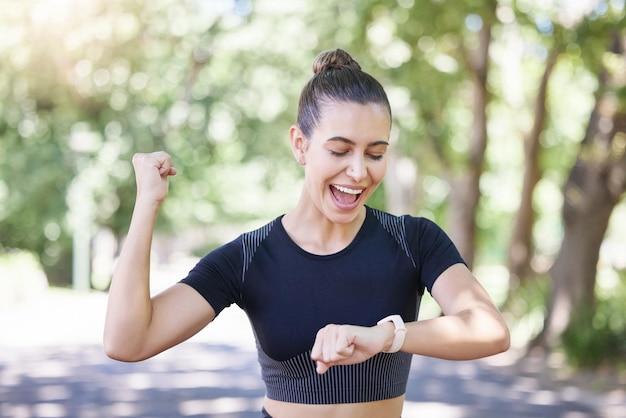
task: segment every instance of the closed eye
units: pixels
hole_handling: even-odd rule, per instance
[[[376,161],[383,159],[384,155],[385,154],[369,154],[368,152],[367,157],[370,159]],[[347,155],[348,151],[339,152],[337,151],[329,150],[330,154],[337,157],[341,157]]]

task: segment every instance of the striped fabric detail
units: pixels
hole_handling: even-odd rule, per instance
[[[276,220],[271,221],[271,222],[256,230],[248,232],[242,235],[243,258],[242,277],[242,285],[245,281],[245,275],[257,249],[262,242],[269,234]]]
[[[407,242],[405,225],[404,221],[404,217],[400,217],[389,214],[375,209],[371,209],[373,214],[379,221],[385,230],[391,234],[412,262],[413,267],[416,267],[416,263],[410,250]]]
[[[333,366],[324,375],[319,375],[316,371],[316,364],[311,358],[311,351],[306,352],[286,361],[276,361],[267,356],[257,342],[257,349],[268,398],[285,402],[309,404],[331,404],[367,402],[393,398],[405,394],[412,356],[408,353],[380,353],[360,364],[344,366]]]

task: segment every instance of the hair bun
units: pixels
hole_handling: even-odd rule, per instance
[[[327,71],[340,70],[346,68],[361,70],[360,66],[348,53],[341,49],[334,49],[336,50],[325,51],[319,54],[315,59],[313,63],[313,73],[316,74]]]

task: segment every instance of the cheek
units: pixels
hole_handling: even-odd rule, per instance
[[[386,175],[387,165],[386,161],[383,161],[373,166],[370,170],[370,175],[373,181],[373,182],[377,184],[381,182],[385,176]]]
[[[337,159],[334,160],[330,158],[316,158],[312,164],[307,163],[308,175],[315,178],[318,182],[325,182],[341,173],[344,168]]]

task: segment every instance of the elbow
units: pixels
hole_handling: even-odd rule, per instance
[[[139,355],[138,355],[128,348],[128,344],[126,344],[122,341],[120,341],[105,334],[103,341],[103,350],[106,356],[113,360],[124,362],[137,362],[145,359]]]
[[[107,357],[113,360],[130,363],[133,362],[137,362],[141,361],[145,359],[145,357],[132,355],[132,354],[123,349],[119,349],[118,347],[107,346],[105,343],[104,348],[104,352]]]
[[[137,361],[128,353],[123,348],[109,342],[105,338],[103,346],[104,352],[106,356],[113,360],[124,362],[132,362]]]
[[[503,317],[499,314],[490,313],[489,315],[480,317],[480,321],[474,324],[477,325],[476,332],[480,333],[479,341],[482,348],[480,351],[483,353],[478,357],[486,357],[503,353],[509,350],[511,342],[510,332],[507,324]]]
[[[510,331],[505,319],[500,312],[496,310],[495,312],[490,312],[488,316],[482,318],[482,324],[485,330],[489,330],[485,335],[488,339],[491,353],[488,355],[496,355],[508,351],[510,347],[511,343]]]
[[[497,354],[505,352],[509,350],[511,342],[510,339],[510,332],[508,327],[503,321],[498,330],[494,332],[493,341],[493,345],[494,353],[492,354]]]

